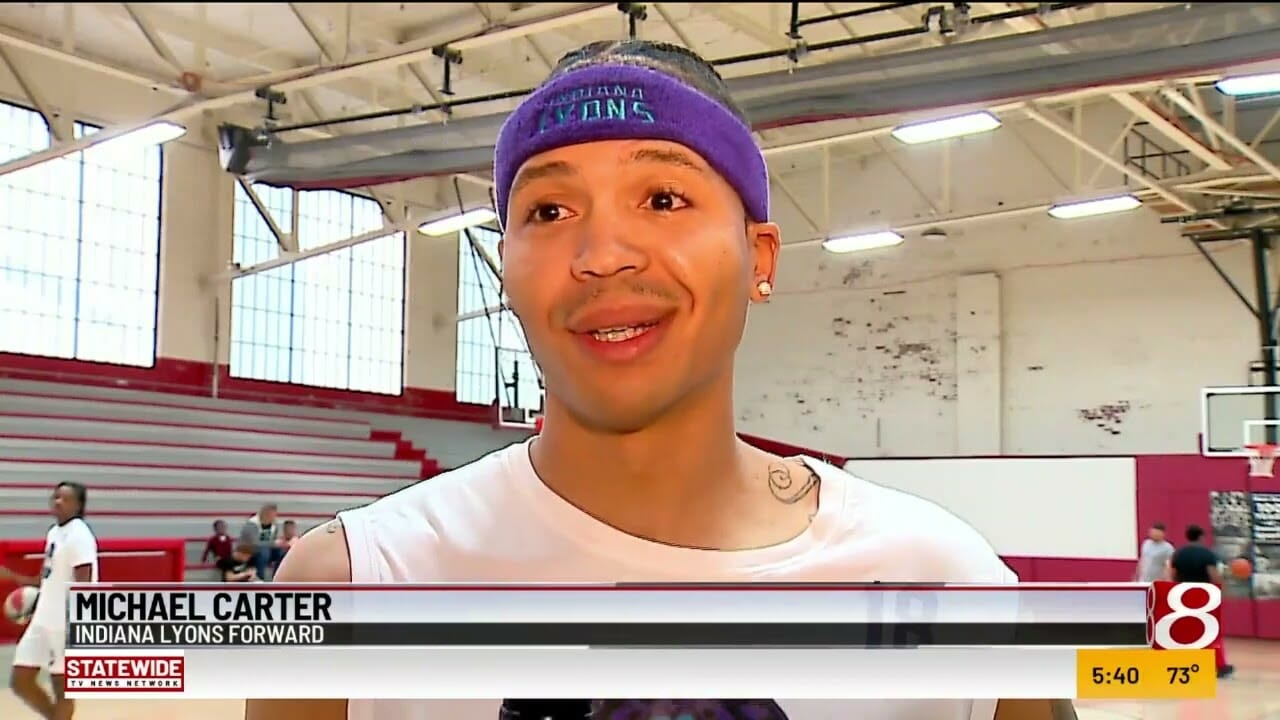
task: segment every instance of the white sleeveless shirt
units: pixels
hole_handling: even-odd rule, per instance
[[[374,502],[339,514],[345,530],[354,583],[497,582],[864,582],[1013,583],[1018,581],[983,537],[970,526],[931,502],[855,478],[842,470],[810,458],[799,458],[821,478],[818,512],[806,532],[780,545],[748,551],[715,551],[680,548],[659,544],[617,531],[577,509],[547,488],[533,472],[526,441],[493,453],[473,463],[416,484]],[[995,700],[778,700],[777,705],[789,720],[993,720]],[[454,701],[430,700],[350,700],[348,720],[497,720],[500,699]]]

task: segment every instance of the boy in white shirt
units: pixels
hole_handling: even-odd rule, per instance
[[[54,488],[50,507],[56,521],[46,535],[45,556],[40,577],[23,576],[0,566],[0,577],[5,577],[20,585],[38,587],[40,592],[29,623],[15,649],[10,685],[15,694],[44,720],[70,720],[74,712],[74,701],[64,698],[64,661],[66,638],[66,605],[69,584],[95,582],[98,578],[98,546],[96,538],[83,517],[87,498],[86,488],[78,483],[64,482]],[[37,682],[41,668],[49,669],[54,695],[52,699]]]

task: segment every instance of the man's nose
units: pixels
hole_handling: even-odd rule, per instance
[[[616,212],[605,209],[594,209],[585,221],[580,224],[576,251],[571,267],[572,276],[580,280],[609,277],[628,271],[636,272],[644,270],[649,264],[648,253],[633,224],[628,222]]]

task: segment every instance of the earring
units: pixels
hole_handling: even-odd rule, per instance
[[[772,286],[770,282],[766,280],[762,280],[757,284],[756,288],[759,294],[763,297],[768,298],[772,293]]]

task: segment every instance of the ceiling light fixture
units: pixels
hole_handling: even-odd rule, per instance
[[[1135,195],[1122,195],[1058,204],[1053,205],[1048,211],[1049,215],[1058,219],[1074,219],[1126,211],[1140,207],[1142,203]]]
[[[822,242],[822,247],[829,252],[840,254],[894,246],[904,242],[903,236],[893,231],[880,231],[869,233],[830,238]]]
[[[1001,121],[994,115],[986,110],[962,115],[901,125],[891,131],[892,136],[905,144],[917,144],[993,131],[1001,126]]]
[[[138,128],[100,142],[98,146],[110,146],[114,148],[145,148],[164,144],[185,135],[187,131],[185,127],[171,122],[159,121]]]
[[[1228,96],[1245,96],[1276,93],[1280,93],[1280,73],[1268,73],[1262,74],[1228,77],[1218,81],[1215,86],[1218,91]]]
[[[497,220],[497,215],[492,209],[482,207],[422,223],[417,230],[421,233],[433,237],[439,237],[459,232],[466,229],[483,225]]]

